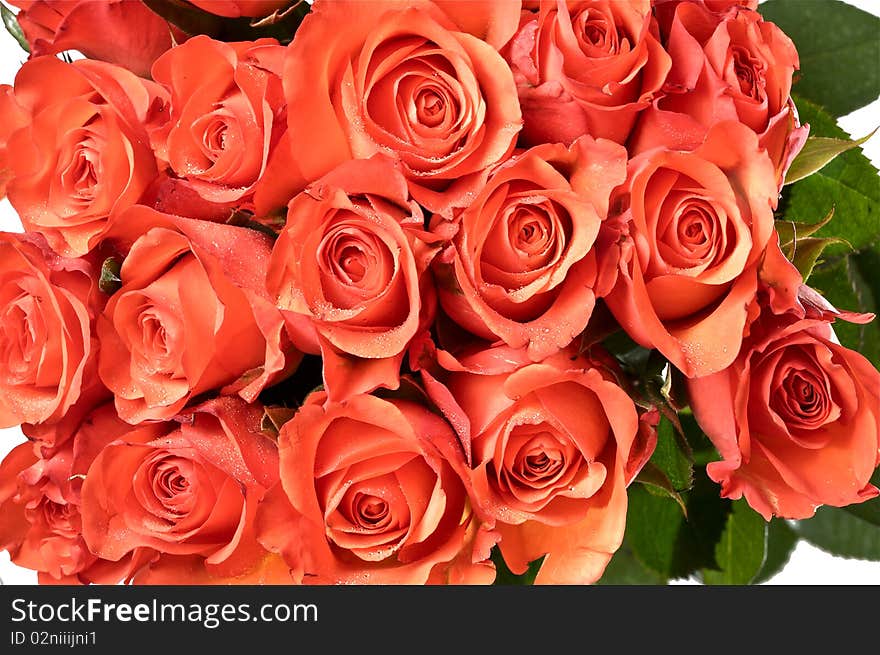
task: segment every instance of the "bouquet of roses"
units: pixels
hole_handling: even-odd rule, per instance
[[[30,53],[12,85],[0,87],[0,187],[21,219],[24,233],[0,233],[0,428],[20,425],[27,438],[0,464],[0,547],[47,583],[535,583],[654,582],[695,574],[708,583],[749,583],[777,572],[800,537],[849,556],[876,557],[880,507],[871,478],[880,462],[880,331],[868,312],[878,300],[878,174],[833,119],[877,97],[877,19],[842,3],[736,0],[148,0],[16,1],[3,8],[6,27]],[[806,56],[829,23],[841,27],[838,57]]]

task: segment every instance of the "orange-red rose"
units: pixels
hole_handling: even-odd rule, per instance
[[[436,238],[424,230],[424,218],[418,205],[409,198],[406,180],[392,161],[380,156],[371,159],[346,162],[304,191],[290,203],[287,223],[273,248],[266,285],[292,325],[295,343],[306,351],[322,353],[325,385],[334,400],[352,393],[368,392],[379,386],[396,387],[404,350],[425,319],[429,319],[435,303],[426,270],[437,249],[428,243]]]
[[[39,236],[0,233],[0,428],[21,424],[56,423],[65,417],[81,396],[94,386],[97,362],[97,342],[93,334],[93,324],[104,300],[97,287],[96,273],[88,261],[57,257]]]
[[[586,326],[597,298],[613,286],[616,264],[614,247],[595,249],[606,216],[611,189],[625,180],[626,150],[610,141],[582,137],[568,148],[561,144],[541,145],[519,154],[495,170],[470,206],[455,216],[454,227],[438,216],[431,225],[440,235],[452,228],[456,231],[450,246],[436,259],[434,267],[442,307],[454,321],[485,340],[504,342],[514,348],[528,346],[529,354],[536,361],[569,344]]]
[[[452,429],[440,416],[409,400],[385,400],[369,395],[354,396],[344,403],[328,403],[325,393],[313,393],[279,435],[281,486],[272,491],[261,506],[258,522],[261,543],[284,556],[298,579],[306,583],[421,584],[430,581],[447,581],[460,583],[491,582],[495,575],[492,565],[484,562],[489,552],[474,552],[474,533],[476,528],[462,474],[464,460]]]
[[[249,17],[264,17],[276,11],[282,10],[291,5],[295,4],[296,0],[188,0],[191,4],[208,13],[230,18]]]
[[[704,376],[727,367],[736,357],[758,288],[758,271],[767,249],[778,248],[775,238],[773,218],[777,189],[772,163],[760,146],[755,133],[741,123],[725,122],[714,126],[701,146],[691,153],[655,148],[630,160],[628,182],[618,190],[617,202],[627,212],[629,235],[622,246],[624,250],[617,284],[605,301],[630,336],[645,347],[658,349],[669,361],[688,376]]]
[[[119,65],[142,77],[149,76],[150,68],[156,58],[171,47],[173,43],[185,40],[186,34],[172,27],[140,1],[123,0],[12,0],[10,3],[20,8],[17,18],[30,47],[30,57],[51,55],[68,50],[77,50],[87,57]]]
[[[180,571],[192,566],[221,577],[244,575],[263,565],[267,554],[254,540],[254,515],[265,490],[277,482],[278,470],[277,450],[273,441],[259,430],[263,412],[259,404],[248,404],[235,397],[225,397],[203,403],[170,423],[158,425],[164,432],[157,436],[144,429],[133,429],[103,447],[89,467],[82,486],[82,534],[91,551],[105,559],[116,562],[134,551],[145,548],[161,559],[171,555]]]
[[[171,102],[169,119],[153,135],[154,146],[159,159],[169,167],[172,175],[209,202],[221,204],[240,204],[251,196],[265,171],[271,154],[286,127],[285,106],[280,78],[285,50],[273,39],[262,39],[253,42],[225,43],[198,35],[163,55],[153,66],[153,78],[168,89]]]
[[[150,147],[144,125],[149,122],[152,104],[163,91],[156,84],[139,78],[123,68],[92,60],[80,60],[70,64],[48,55],[25,62],[15,79],[15,101],[29,116],[28,123],[8,137],[6,163],[12,170],[6,192],[27,230],[42,233],[54,250],[65,256],[80,256],[91,250],[98,242],[120,211],[137,202],[157,174],[155,159]],[[3,111],[0,121],[5,121],[7,112]]]
[[[100,342],[99,373],[105,385],[113,392],[120,416],[130,423],[174,417],[195,395],[225,387],[249,401],[298,361],[283,337],[283,320],[266,295],[264,282],[271,246],[269,237],[253,230],[168,216],[138,205],[124,214],[125,225],[154,225],[135,241],[121,267],[122,286],[111,298],[97,324]]]
[[[530,364],[511,374],[481,375],[464,372],[452,373],[445,382],[448,395],[428,386],[433,398],[455,426],[470,458],[471,478],[476,509],[486,514],[500,538],[498,545],[508,567],[517,575],[525,572],[530,562],[545,556],[536,580],[537,584],[588,584],[598,579],[623,539],[627,504],[626,487],[645,459],[634,452],[640,422],[633,402],[602,368],[575,353],[561,352],[538,364]]]
[[[698,146],[711,126],[721,121],[736,120],[753,129],[773,160],[780,185],[785,171],[806,140],[808,128],[799,126],[796,112],[790,98],[793,72],[799,68],[799,59],[794,44],[775,24],[763,20],[759,13],[745,8],[717,13],[698,3],[680,3],[676,9],[667,40],[667,49],[672,58],[672,67],[664,87],[666,94],[655,102],[652,108],[643,113],[631,147],[634,153],[657,146],[692,149]]]
[[[625,142],[639,113],[659,94],[670,65],[669,57],[659,42],[649,0],[541,0],[535,13],[524,13],[520,29],[511,41],[507,55],[515,76],[523,113],[523,138],[530,144],[561,142],[568,144],[583,134]]]
[[[768,520],[773,516],[795,519],[809,518],[820,505],[845,506],[878,496],[878,490],[868,482],[880,461],[880,373],[860,354],[838,344],[830,324],[821,317],[796,318],[791,315],[782,317],[769,316],[753,326],[752,334],[731,366],[715,374],[690,380],[688,388],[695,416],[724,459],[707,465],[708,476],[722,485],[722,496],[735,499],[745,496],[748,503]]]
[[[480,186],[480,174],[488,167],[502,161],[512,151],[522,122],[512,73],[497,51],[485,42],[461,30],[440,7],[427,0],[334,1],[318,0],[300,27],[288,51],[284,73],[291,144],[296,153],[296,163],[306,182],[319,178],[340,163],[353,158],[368,158],[381,151],[398,159],[410,184],[412,196],[431,211],[448,211],[451,207],[466,205]],[[518,3],[499,3],[487,16],[518,11]]]

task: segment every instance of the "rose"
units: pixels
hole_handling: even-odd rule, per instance
[[[119,65],[142,77],[148,77],[151,64],[175,42],[182,42],[187,35],[174,28],[147,7],[144,3],[125,0],[112,0],[101,2],[89,0],[15,0],[10,2],[21,9],[16,17],[29,44],[31,57],[54,54],[68,50],[77,50],[87,57]]]
[[[669,33],[677,7],[684,0],[652,0],[652,7],[659,26],[661,35],[665,38]],[[757,11],[758,0],[686,0],[691,3],[700,4],[710,11],[716,14],[733,13],[739,8],[745,8]]]
[[[160,160],[167,163],[173,175],[207,201],[223,204],[240,203],[251,195],[265,172],[269,158],[286,126],[283,95],[280,76],[285,49],[272,39],[261,39],[253,42],[223,43],[204,36],[198,36],[168,51],[153,66],[153,78],[168,89],[171,100],[170,118],[153,136],[154,146]]]
[[[301,582],[314,583],[422,584],[428,581],[489,582],[495,577],[491,564],[482,562],[489,553],[471,557],[475,524],[462,474],[463,458],[452,429],[438,416],[416,402],[359,395],[343,403],[328,402],[325,392],[312,393],[294,417],[282,427],[279,439],[281,485],[268,494],[258,513],[259,540],[270,550],[281,553]]]
[[[509,45],[507,56],[515,76],[524,118],[523,137],[528,144],[562,142],[569,144],[584,133],[625,143],[638,113],[646,108],[659,92],[670,66],[669,57],[660,44],[648,0],[582,0],[567,3],[563,0],[542,0],[536,13],[525,14],[520,29]]]
[[[275,483],[278,473],[277,451],[271,439],[260,432],[262,408],[233,397],[225,397],[205,402],[164,426],[164,435],[157,437],[142,430],[132,430],[103,447],[91,463],[82,486],[82,534],[91,551],[103,558],[114,562],[139,549],[148,549],[161,559],[167,554],[184,557],[189,562],[197,561],[208,573],[226,577],[244,574],[261,565],[267,554],[255,541],[253,527],[256,508],[266,489]]]
[[[442,212],[466,204],[480,186],[480,175],[487,167],[504,160],[513,148],[522,121],[510,70],[495,48],[458,28],[435,4],[426,0],[363,2],[348,0],[331,2],[318,0],[305,18],[289,48],[284,73],[290,139],[297,154],[296,162],[306,182],[319,178],[340,163],[353,158],[368,158],[380,151],[399,159],[414,198],[431,211]],[[517,3],[498,3],[485,13],[488,17],[518,11]]]
[[[0,233],[0,428],[21,424],[56,423],[65,417],[81,396],[90,394],[95,381],[97,342],[93,336],[93,322],[104,301],[97,288],[95,272],[89,262],[58,257],[48,247],[40,236]]]
[[[91,582],[111,584],[129,576],[142,562],[137,553],[116,562],[102,560],[90,552],[82,537],[82,523],[78,495],[70,491],[71,457],[70,449],[60,452],[48,460],[38,459],[30,442],[15,447],[0,464],[0,548],[8,551],[12,562],[19,566],[36,570],[40,584],[83,584]]]
[[[293,325],[297,345],[310,352],[321,351],[325,384],[334,401],[353,393],[369,392],[379,386],[397,387],[398,373],[405,348],[433,310],[433,296],[426,270],[437,248],[427,243],[436,239],[424,230],[424,219],[420,207],[409,198],[406,180],[390,160],[379,156],[369,160],[356,160],[342,164],[291,201],[287,223],[272,250],[266,286]]]
[[[281,11],[288,6],[295,4],[295,0],[189,0],[189,3],[208,13],[230,18],[249,17],[264,17],[277,11]]]
[[[736,120],[748,126],[759,135],[761,146],[767,149],[774,163],[780,186],[785,171],[806,140],[808,128],[798,127],[797,116],[790,95],[793,74],[799,65],[798,54],[792,41],[774,24],[763,20],[758,12],[743,8],[718,14],[698,3],[680,3],[676,8],[666,47],[672,58],[672,66],[664,88],[666,95],[656,100],[652,108],[643,113],[630,150],[636,152],[659,146],[675,149],[693,149],[700,144],[709,128],[719,121]]]
[[[121,266],[121,288],[112,296],[98,322],[97,331],[100,341],[99,376],[113,393],[120,416],[129,423],[172,418],[196,395],[223,387],[226,393],[238,393],[249,402],[299,361],[282,334],[284,322],[265,294],[264,279],[272,241],[265,235],[254,230],[163,215],[142,206],[134,206],[120,220],[135,233],[140,225],[148,226],[136,240]]]
[[[9,160],[14,158],[14,154],[8,151],[8,139],[19,129],[27,125],[29,121],[29,115],[15,100],[14,88],[5,84],[0,86],[0,116],[2,120],[0,124],[0,198],[4,198],[6,194],[6,186],[8,181],[14,174]]]
[[[609,308],[630,336],[645,347],[658,349],[671,363],[688,376],[704,376],[725,368],[736,357],[757,291],[759,267],[767,251],[779,248],[774,237],[773,209],[776,203],[776,186],[772,164],[751,130],[739,123],[725,122],[711,128],[704,143],[693,152],[680,152],[657,148],[630,159],[628,182],[618,190],[617,202],[626,209],[630,234],[624,242],[620,273],[614,290],[605,298]]]
[[[47,55],[25,62],[16,77],[15,100],[30,116],[29,123],[10,136],[7,143],[7,163],[13,171],[6,191],[26,230],[43,233],[53,249],[65,256],[80,256],[92,249],[121,210],[137,202],[156,175],[156,163],[148,143],[144,126],[162,90],[154,83],[139,79],[123,68],[91,60],[80,60],[70,65]]]
[[[769,520],[773,515],[793,519],[810,518],[818,505],[846,506],[878,496],[878,490],[868,481],[880,461],[880,373],[860,354],[840,345],[826,319],[807,316],[801,319],[790,314],[782,317],[766,316],[754,328],[732,365],[716,374],[687,381],[691,405],[699,424],[718,450],[724,460],[707,464],[707,474],[722,485],[721,496],[737,499],[744,496],[749,505]]]
[[[530,563],[546,555],[535,580],[536,584],[592,583],[599,578],[622,540],[626,521],[627,486],[647,457],[634,452],[640,422],[632,399],[613,382],[609,371],[575,352],[562,351],[540,363],[525,366],[510,374],[480,375],[467,372],[451,373],[445,381],[446,394],[436,385],[427,386],[429,393],[455,426],[470,458],[473,494],[477,510],[487,514],[500,538],[499,548],[509,569],[516,574],[525,573]],[[639,439],[638,449],[648,444]]]
[[[500,340],[514,348],[528,346],[530,357],[537,361],[567,344],[587,326],[596,298],[612,288],[617,262],[614,258],[613,238],[599,238],[612,189],[625,180],[626,150],[620,145],[584,136],[567,148],[561,144],[541,145],[519,154],[495,170],[470,206],[455,216],[456,232],[449,247],[434,262],[441,306],[454,321],[485,340]],[[435,217],[431,228],[443,234],[450,227],[441,217]],[[597,241],[611,241],[598,255]]]

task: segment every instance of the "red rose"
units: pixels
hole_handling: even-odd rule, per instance
[[[161,559],[167,555],[197,558],[201,569],[221,577],[243,575],[262,565],[267,553],[255,542],[253,523],[256,508],[266,489],[275,483],[278,473],[277,452],[273,441],[259,431],[263,408],[230,396],[203,403],[170,423],[160,425],[164,433],[158,436],[135,428],[103,447],[91,463],[82,486],[82,534],[91,551],[103,558],[114,562],[139,549],[148,549]]]
[[[643,114],[631,147],[636,152],[659,146],[675,149],[693,149],[702,142],[708,130],[719,121],[735,120],[747,125],[760,136],[760,145],[766,149],[773,160],[780,186],[784,172],[806,140],[808,128],[798,126],[797,115],[790,97],[793,72],[799,67],[798,54],[792,41],[774,24],[763,20],[758,12],[745,9],[716,13],[699,4],[682,3],[677,6],[668,39],[667,49],[672,58],[672,67],[664,87],[666,95],[655,102],[652,108]]]
[[[224,387],[250,401],[299,361],[283,336],[283,320],[266,295],[264,279],[271,246],[270,238],[254,230],[163,215],[140,205],[129,210],[122,219],[128,227],[155,224],[134,242],[121,267],[121,288],[111,297],[96,327],[100,341],[99,374],[105,385],[114,393],[119,416],[130,423],[174,417],[195,395]]]
[[[43,233],[54,250],[66,256],[82,256],[94,247],[121,211],[137,202],[157,174],[155,159],[149,145],[144,125],[149,121],[151,108],[163,91],[154,83],[138,78],[123,68],[92,60],[79,60],[72,64],[48,56],[26,61],[16,77],[15,100],[29,116],[28,123],[8,138],[6,164],[13,170],[7,188],[9,199],[27,230]]]
[[[536,13],[524,14],[520,29],[510,43],[507,56],[514,72],[523,112],[523,137],[528,144],[561,142],[569,144],[583,134],[625,142],[640,111],[648,107],[660,90],[670,66],[669,58],[658,40],[649,0],[580,0],[567,3],[563,0],[542,0]]]
[[[290,6],[296,4],[296,0],[189,0],[189,3],[208,13],[230,18],[249,17],[264,17],[277,11],[281,11]]]
[[[168,89],[171,100],[170,115],[164,125],[153,134],[154,147],[160,160],[167,163],[177,183],[189,187],[202,199],[219,204],[240,204],[249,198],[265,172],[270,156],[286,126],[283,94],[280,77],[285,49],[272,39],[261,39],[255,42],[225,43],[202,36],[197,36],[170,50],[157,61],[153,68],[153,78]]]
[[[187,35],[171,26],[140,1],[124,0],[106,0],[99,2],[92,0],[10,0],[10,4],[20,8],[17,19],[29,44],[31,57],[50,55],[69,50],[77,50],[88,58],[104,61],[121,66],[142,77],[148,77],[152,63],[175,42],[182,42]]]
[[[561,352],[537,364],[530,364],[510,374],[482,375],[465,372],[449,374],[443,387],[435,384],[427,387],[433,399],[456,426],[466,452],[471,454],[471,478],[476,509],[488,516],[500,538],[499,547],[507,565],[514,574],[525,573],[529,563],[546,555],[536,579],[537,584],[591,583],[598,579],[622,540],[626,521],[627,496],[625,489],[647,457],[634,451],[650,444],[639,439],[640,422],[632,400],[600,365],[569,352]]]
[[[749,505],[769,520],[773,515],[793,519],[810,518],[819,505],[845,506],[878,496],[878,490],[868,482],[880,462],[880,373],[860,354],[838,344],[830,324],[822,317],[797,318],[789,315],[781,317],[768,316],[752,327],[752,333],[731,366],[714,374],[687,382],[694,415],[724,460],[707,464],[708,475],[722,485],[722,496],[735,499],[745,496]]]
[[[129,576],[137,567],[143,564],[142,553],[134,553],[116,563],[102,560],[90,552],[82,537],[82,523],[78,495],[70,492],[71,458],[69,449],[46,461],[36,457],[30,442],[15,447],[0,464],[0,548],[8,550],[12,562],[19,566],[36,570],[40,584],[85,584],[91,582],[111,584]]]
[[[284,556],[299,580],[309,583],[417,584],[446,581],[458,583],[492,582],[495,570],[486,560],[490,543],[476,549],[474,519],[461,475],[464,461],[453,431],[438,415],[411,401],[382,399],[367,395],[354,396],[344,403],[327,403],[326,393],[313,393],[279,435],[281,486],[270,492],[260,508],[258,523],[261,543]]]
[[[96,273],[88,261],[62,258],[54,254],[39,236],[0,233],[0,428],[22,424],[56,423],[64,418],[83,395],[90,395],[94,386],[97,361],[97,342],[93,335],[93,324],[104,300],[97,288]]]
[[[607,305],[630,336],[645,347],[658,349],[669,361],[688,376],[703,376],[723,369],[736,358],[757,292],[759,268],[767,252],[777,248],[772,215],[778,193],[771,163],[751,130],[739,123],[727,122],[714,125],[702,146],[691,152],[670,151],[659,147],[630,159],[628,182],[618,190],[617,202],[627,209],[629,235],[622,245],[624,252],[616,287],[606,298]]]
[[[513,148],[522,120],[510,69],[495,49],[460,28],[435,4],[426,0],[384,0],[372,2],[318,0],[303,22],[289,48],[284,73],[290,140],[296,152],[296,163],[305,181],[317,180],[340,163],[353,158],[367,158],[381,152],[399,159],[413,198],[432,211],[439,212],[467,204],[479,188],[483,170],[505,159]],[[497,12],[517,12],[517,3],[499,3]]]
[[[369,160],[355,160],[343,164],[298,195],[290,204],[287,223],[274,246],[267,275],[267,287],[291,323],[297,346],[311,352],[322,352],[325,385],[334,401],[353,393],[370,392],[378,386],[397,387],[400,366],[406,346],[433,311],[433,297],[426,272],[437,247],[428,244],[436,238],[425,231],[422,210],[409,197],[406,180],[391,161],[380,156]]]
[[[616,253],[615,247],[596,248],[612,189],[625,180],[626,149],[612,142],[583,137],[567,148],[561,144],[544,144],[519,154],[495,170],[468,208],[455,215],[455,227],[436,216],[431,227],[440,234],[452,227],[456,231],[450,246],[436,259],[434,267],[442,307],[454,321],[485,340],[500,340],[514,348],[528,346],[529,356],[536,361],[569,344],[586,326],[596,299],[612,287],[617,262],[612,255],[600,256],[597,252]]]

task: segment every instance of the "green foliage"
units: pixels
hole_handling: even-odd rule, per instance
[[[814,517],[797,522],[795,529],[799,536],[816,546],[833,554],[844,557],[880,561],[880,528],[875,524],[844,509],[826,506],[818,509]]]
[[[752,583],[757,584],[767,581],[782,570],[787,563],[798,541],[798,536],[784,519],[773,519],[768,523],[766,557],[763,565]]]
[[[744,498],[734,502],[723,533],[715,548],[715,558],[718,566],[717,570],[708,569],[701,572],[704,583],[718,585],[745,585],[751,583],[760,571],[765,561],[767,549],[767,523],[760,515],[749,507]]]
[[[827,107],[834,116],[842,116],[871,102],[880,94],[880,18],[837,0],[771,0],[760,5],[759,10],[766,20],[776,23],[794,42],[798,50],[800,62],[800,73],[794,89],[800,96]]]

